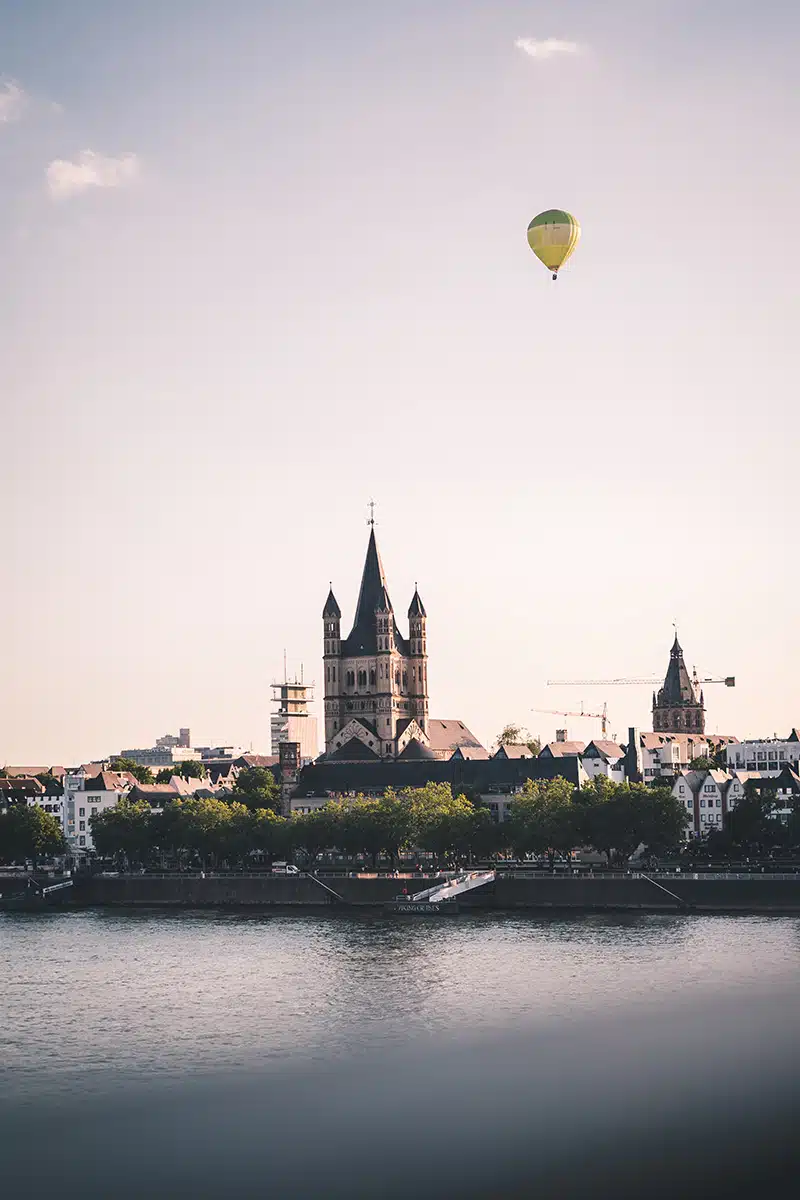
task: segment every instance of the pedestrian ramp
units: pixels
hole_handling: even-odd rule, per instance
[[[495,870],[466,872],[459,874],[440,884],[409,896],[408,901],[415,903],[428,903],[433,904],[454,899],[457,896],[476,889],[495,881],[496,875]]]

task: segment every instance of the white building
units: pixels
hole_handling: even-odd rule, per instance
[[[728,745],[726,753],[728,770],[756,772],[760,774],[774,776],[779,774],[786,764],[797,771],[800,764],[800,734],[795,727],[787,739],[748,740]]]
[[[724,815],[728,811],[726,799],[732,777],[725,771],[715,769],[700,771],[681,771],[674,783],[672,793],[685,808],[692,824],[687,827],[688,836],[703,836],[711,829],[722,830],[724,823]]]
[[[614,782],[623,782],[625,778],[625,748],[615,742],[604,739],[595,739],[588,744],[580,757],[582,766],[591,780],[601,775]]]
[[[65,836],[71,849],[86,852],[94,850],[90,821],[93,816],[115,806],[122,796],[126,796],[136,782],[133,776],[126,772],[104,771],[93,777],[82,776],[80,788],[65,788],[66,819]]]

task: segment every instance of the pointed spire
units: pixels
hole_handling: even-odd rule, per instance
[[[426,611],[419,595],[417,583],[415,581],[415,591],[408,612],[408,617],[426,617]]]
[[[370,533],[355,616],[354,628],[364,623],[371,627],[374,614],[377,610],[392,612],[392,609],[383,568],[376,542],[374,524],[370,528]]]
[[[337,601],[332,590],[332,583],[331,581],[329,593],[323,611],[323,618],[341,619],[341,611]]]

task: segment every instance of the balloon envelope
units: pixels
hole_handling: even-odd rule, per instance
[[[573,252],[579,241],[581,232],[580,225],[576,218],[566,211],[553,209],[543,212],[534,217],[528,226],[527,237],[530,247],[546,268],[556,274]]]

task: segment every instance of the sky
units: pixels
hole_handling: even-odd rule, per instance
[[[800,721],[797,362],[800,175],[796,70],[800,7],[786,0],[564,0],[558,5],[530,0],[282,0],[70,0],[0,0],[0,427],[0,763],[71,763],[142,745],[188,724],[195,744],[236,743],[269,752],[270,684],[288,667],[322,682],[322,609],[331,580],[347,623],[353,616],[374,497],[379,543],[401,629],[416,580],[427,610],[431,716],[461,719],[488,745],[508,721],[551,739],[557,726],[588,740],[600,723],[534,711],[609,708],[612,734],[651,726],[648,687],[547,687],[547,678],[664,677],[676,621],[688,664],[705,676],[736,675],[737,688],[706,687],[709,730],[745,736],[783,734]],[[551,206],[575,212],[584,232],[574,257],[554,285],[525,242],[529,219]]]

